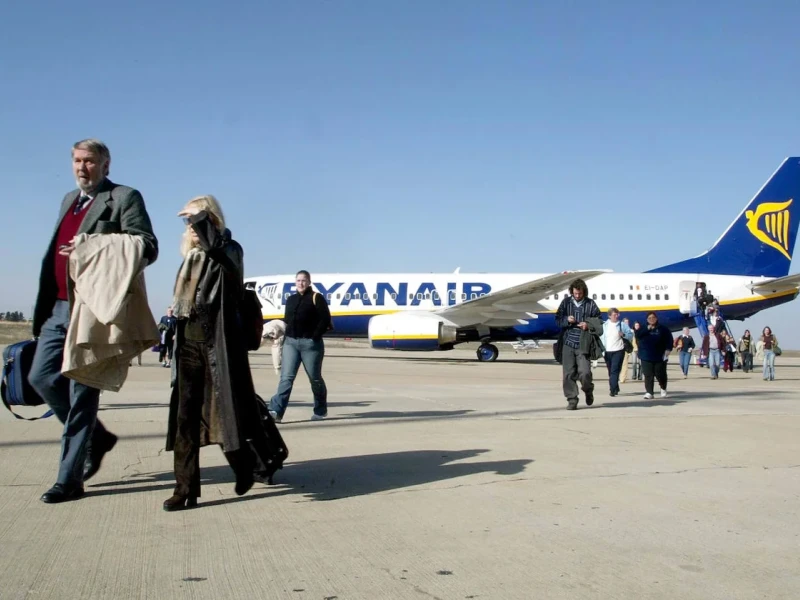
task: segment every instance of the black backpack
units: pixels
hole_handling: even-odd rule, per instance
[[[241,307],[242,329],[246,347],[248,351],[258,350],[262,342],[264,324],[263,319],[262,306],[255,290],[251,288],[245,288]]]

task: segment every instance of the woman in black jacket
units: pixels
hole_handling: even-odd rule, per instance
[[[667,397],[667,359],[673,347],[673,337],[668,328],[658,323],[658,317],[654,311],[647,314],[647,327],[643,328],[637,321],[634,326],[634,332],[638,346],[638,355],[641,361],[645,384],[645,390],[644,399],[652,399],[654,392],[654,378],[658,380],[661,390],[661,398]]]
[[[243,333],[241,311],[244,294],[243,273],[243,250],[225,226],[221,209],[214,196],[200,196],[190,201],[179,214],[187,223],[180,251],[184,257],[175,285],[173,309],[177,322],[166,450],[174,452],[175,487],[173,496],[164,502],[163,509],[169,511],[195,506],[200,495],[199,447],[214,444],[220,445],[236,476],[235,492],[239,495],[246,493],[254,483],[254,470],[257,464],[253,448],[267,469],[279,468],[286,453],[280,454],[266,437],[252,379]]]
[[[284,318],[286,328],[281,370],[281,376],[277,392],[270,401],[270,414],[277,422],[281,422],[288,405],[293,383],[302,362],[308,376],[314,398],[314,407],[311,420],[321,420],[327,416],[327,388],[321,372],[324,353],[323,336],[331,326],[331,316],[327,302],[323,296],[311,288],[311,278],[308,271],[302,270],[297,273],[295,282],[297,293],[290,296],[286,303]]]

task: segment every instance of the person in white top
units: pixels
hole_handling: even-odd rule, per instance
[[[268,338],[272,340],[272,348],[271,348],[273,367],[276,374],[280,374],[282,363],[282,351],[285,338],[286,325],[281,319],[274,319],[264,325],[262,340]]]
[[[633,336],[633,332],[628,325],[619,319],[619,312],[617,308],[609,308],[608,313],[608,320],[604,322],[602,340],[605,350],[605,360],[609,375],[610,396],[615,397],[619,392],[619,378],[626,351],[630,352],[633,347],[630,343]]]

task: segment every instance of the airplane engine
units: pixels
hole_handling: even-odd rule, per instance
[[[456,341],[457,333],[456,326],[434,315],[412,315],[400,313],[374,316],[369,320],[368,335],[372,347],[379,349],[415,350],[435,350],[452,349]]]

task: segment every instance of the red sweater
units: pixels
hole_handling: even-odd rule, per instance
[[[89,208],[85,207],[75,216],[74,209],[78,200],[76,200],[64,217],[59,227],[56,237],[54,266],[56,283],[58,291],[57,296],[57,300],[68,300],[67,272],[68,266],[68,257],[64,256],[59,253],[60,248],[69,244],[72,239],[76,236],[83,220]]]

